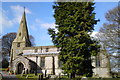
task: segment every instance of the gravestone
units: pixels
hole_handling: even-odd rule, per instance
[[[25,72],[25,70],[24,68],[21,74],[21,78]]]
[[[45,72],[45,76],[46,78],[47,71],[46,69]]]
[[[88,78],[86,77],[82,77],[81,80],[88,80]]]
[[[28,76],[28,74],[26,77],[27,80]]]
[[[43,74],[42,74],[37,77],[39,77],[38,80],[43,80]]]

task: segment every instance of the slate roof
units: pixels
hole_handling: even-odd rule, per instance
[[[59,52],[46,52],[44,53],[24,53],[21,55],[48,55],[51,54],[49,55],[54,54],[59,54]]]

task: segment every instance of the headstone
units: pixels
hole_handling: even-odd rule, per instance
[[[57,76],[55,75],[50,75],[50,78],[55,79],[53,78],[57,78]]]
[[[22,77],[25,71],[24,69],[21,74],[21,78]]]
[[[28,75],[25,77],[28,78]]]
[[[81,80],[88,80],[88,78],[86,77],[82,77]]]
[[[41,76],[41,80],[43,80],[43,73]]]
[[[58,78],[60,78],[61,74],[62,73],[59,73]]]
[[[39,76],[38,80],[43,80],[43,74],[39,75]]]
[[[41,75],[38,75],[39,79],[38,77],[38,80],[41,80]]]
[[[47,71],[46,69],[45,72],[45,76],[46,78]]]

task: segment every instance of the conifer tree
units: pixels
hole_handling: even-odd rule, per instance
[[[56,47],[60,48],[61,52],[60,51],[59,58],[61,62],[62,60],[62,65],[63,65],[62,69],[65,71],[63,72],[68,74],[71,73],[71,77],[74,78],[75,76],[75,74],[80,75],[88,76],[92,76],[93,71],[92,70],[93,66],[92,68],[91,59],[91,55],[96,55],[99,50],[99,46],[97,42],[91,38],[89,33],[91,33],[94,29],[94,25],[98,23],[96,22],[99,20],[95,20],[95,13],[93,12],[94,8],[93,5],[95,4],[92,2],[56,2],[53,6],[53,8],[55,12],[54,17],[56,22],[54,23],[57,25],[56,27],[58,31],[56,33],[55,29],[48,29],[48,31],[51,37],[53,42]]]

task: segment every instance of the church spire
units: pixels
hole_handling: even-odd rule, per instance
[[[24,6],[24,10],[20,24],[20,26],[15,40],[13,41],[16,42],[26,42],[26,44],[30,44],[29,36],[27,26],[26,15],[25,11],[25,7]],[[31,46],[29,45],[25,45],[24,47]]]

